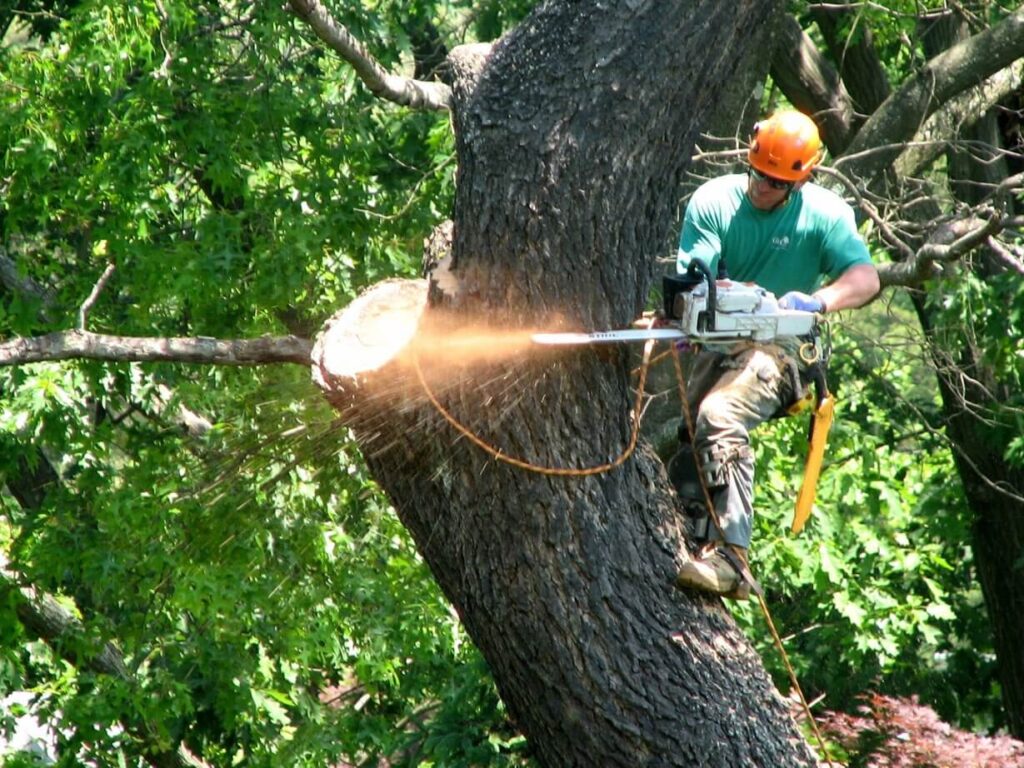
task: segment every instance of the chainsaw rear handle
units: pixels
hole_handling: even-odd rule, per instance
[[[707,331],[714,331],[717,305],[717,294],[716,279],[712,274],[709,266],[696,257],[690,261],[686,273],[682,275],[664,275],[663,280],[663,296],[665,317],[679,321],[682,317],[675,309],[677,295],[681,293],[687,293],[702,282],[706,283],[708,287],[707,312],[706,317]],[[720,260],[718,279],[728,279],[724,264],[724,260]]]

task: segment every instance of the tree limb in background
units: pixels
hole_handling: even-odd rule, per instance
[[[857,208],[864,212],[877,228],[883,241],[899,255],[899,259],[904,261],[913,259],[914,251],[893,229],[879,212],[875,206],[866,200],[854,182],[844,174],[832,168],[824,166],[817,166],[816,172],[823,173],[839,180],[855,200]],[[882,283],[886,285],[893,283]]]
[[[1004,218],[992,211],[988,218],[979,219],[976,211],[971,211],[968,217],[956,220],[936,229],[932,239],[918,250],[911,259],[897,263],[882,264],[878,271],[884,285],[916,286],[942,272],[942,265],[955,262],[1004,228]]]
[[[78,330],[82,332],[86,332],[86,326],[88,315],[95,304],[106,285],[116,269],[115,262],[110,262],[95,285],[87,298],[80,307],[79,314]]]
[[[986,244],[992,251],[1006,266],[1024,276],[1024,258],[1015,254],[1011,248],[999,242],[994,237],[987,240]]]
[[[79,620],[51,596],[40,592],[33,587],[18,585],[18,575],[9,569],[6,559],[0,552],[0,595],[13,601],[16,614],[25,628],[50,646],[56,654],[70,663],[130,683],[134,682],[120,650],[111,643],[106,643],[94,654],[83,653],[81,649],[90,647],[90,642],[84,635],[84,628]],[[172,750],[160,745],[151,734],[152,728],[150,724],[121,720],[122,724],[137,742],[136,747],[144,759],[155,768],[209,768],[208,764],[196,757],[182,743]]]
[[[955,96],[976,85],[978,81],[1003,69],[1024,55],[1024,8],[1021,8],[994,26],[950,48],[929,60],[918,73],[890,96],[866,122],[848,148],[845,156],[837,161],[844,171],[868,179],[873,178],[891,165],[899,154],[899,149],[895,147],[879,152],[866,150],[912,139],[930,115]]]
[[[948,142],[955,140],[960,129],[998,104],[1024,84],[1024,57],[947,102],[927,120],[918,135],[923,141],[914,143],[901,154],[895,165],[898,174],[910,177],[919,175],[949,147]]]
[[[838,4],[812,4],[807,8],[823,36],[827,48],[837,64],[840,77],[856,109],[855,128],[888,97],[891,91],[886,72],[874,44],[872,32],[863,13],[863,6],[854,0],[846,0]]]
[[[771,64],[771,76],[795,107],[810,114],[819,124],[823,140],[830,152],[837,154],[843,150],[852,138],[853,104],[839,75],[820,52],[792,15],[787,15],[780,25],[779,37]]]
[[[67,330],[34,337],[16,339],[0,343],[0,367],[35,362],[74,359],[89,359],[119,362],[173,362],[239,366],[284,363],[292,363],[305,366],[310,364],[311,341],[292,336],[224,340],[202,337],[173,337],[151,338],[117,336]]]
[[[290,0],[289,4],[293,12],[311,27],[318,37],[347,62],[351,65],[372,93],[381,98],[416,109],[449,109],[451,93],[450,87],[441,83],[421,81],[392,74],[383,68],[363,46],[349,33],[347,29],[336,21],[318,0]]]

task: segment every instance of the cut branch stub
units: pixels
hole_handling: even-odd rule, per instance
[[[353,405],[353,397],[391,364],[402,360],[418,331],[427,303],[427,280],[388,280],[370,287],[354,301],[329,319],[316,339],[312,354],[312,378],[325,393],[332,405],[344,412]]]
[[[475,320],[463,312],[451,313],[428,302],[428,281],[393,279],[372,286],[328,321],[316,340],[311,357],[313,379],[346,420],[359,418],[360,411],[404,410],[425,404],[431,394],[457,390],[465,384],[476,390],[483,366],[520,362],[527,356],[544,355],[531,343],[532,329],[508,329]]]

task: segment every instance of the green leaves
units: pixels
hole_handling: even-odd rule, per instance
[[[394,513],[367,476],[357,451],[301,370],[207,370],[197,367],[71,364],[0,370],[0,478],[9,483],[50,464],[61,479],[41,488],[37,506],[4,495],[0,509],[4,550],[21,578],[77,607],[89,638],[116,644],[132,674],[130,683],[67,664],[23,633],[11,610],[0,613],[5,652],[0,657],[2,690],[35,687],[51,694],[52,722],[74,733],[68,755],[81,748],[101,765],[121,753],[110,724],[145,721],[155,745],[171,748],[180,738],[212,764],[320,765],[389,755],[424,736],[394,725],[471,687],[489,703],[473,715],[485,723],[503,723],[492,685]],[[454,171],[451,132],[444,115],[418,115],[377,103],[334,56],[303,42],[304,28],[276,6],[172,2],[156,5],[74,4],[49,38],[0,52],[0,132],[3,136],[0,213],[3,253],[54,297],[43,318],[39,301],[0,289],[0,336],[68,328],[109,261],[118,267],[90,314],[90,328],[119,334],[245,337],[291,330],[307,336],[365,285],[387,276],[418,273],[422,241],[450,208]],[[382,62],[402,61],[412,40],[395,21],[414,10],[402,3],[357,11]],[[495,755],[515,739],[482,726],[474,735],[430,750],[439,754]],[[207,421],[202,434],[187,433],[181,408]],[[359,692],[332,705],[324,693],[339,685]],[[434,19],[433,4],[420,4],[415,13]],[[465,713],[454,704],[449,728]]]
[[[804,533],[794,538],[787,532],[806,448],[805,419],[784,419],[764,426],[757,432],[758,478],[752,567],[768,590],[768,600],[808,698],[827,692],[826,708],[854,707],[857,694],[868,689],[920,694],[952,721],[962,715],[962,697],[984,702],[994,671],[990,655],[961,655],[959,648],[991,649],[989,629],[976,617],[981,594],[971,575],[969,515],[949,452],[939,433],[920,429],[919,414],[930,412],[936,393],[927,384],[927,373],[912,363],[874,357],[884,353],[888,339],[905,335],[907,327],[886,320],[886,329],[856,335],[855,344],[837,331],[830,375],[837,393],[837,418],[830,437],[814,513]],[[789,683],[754,606],[743,606],[736,612],[783,688]],[[867,316],[860,321],[868,329],[874,321]],[[951,679],[964,687],[952,692]]]

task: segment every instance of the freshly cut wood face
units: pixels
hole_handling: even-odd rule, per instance
[[[476,323],[463,317],[445,317],[443,313],[432,315],[427,309],[428,290],[426,280],[389,280],[371,287],[329,321],[313,346],[314,377],[323,387],[325,377],[339,383],[346,381],[360,383],[389,364],[412,365],[433,384],[443,385],[466,375],[475,366],[500,363],[517,363],[543,350],[531,340],[537,329],[507,329],[484,323]]]
[[[398,359],[409,348],[410,343],[417,334],[427,301],[427,284],[425,280],[393,280],[377,284],[361,295],[331,320],[317,340],[313,356],[324,371],[332,377],[344,379],[357,379],[362,375],[369,374]]]

